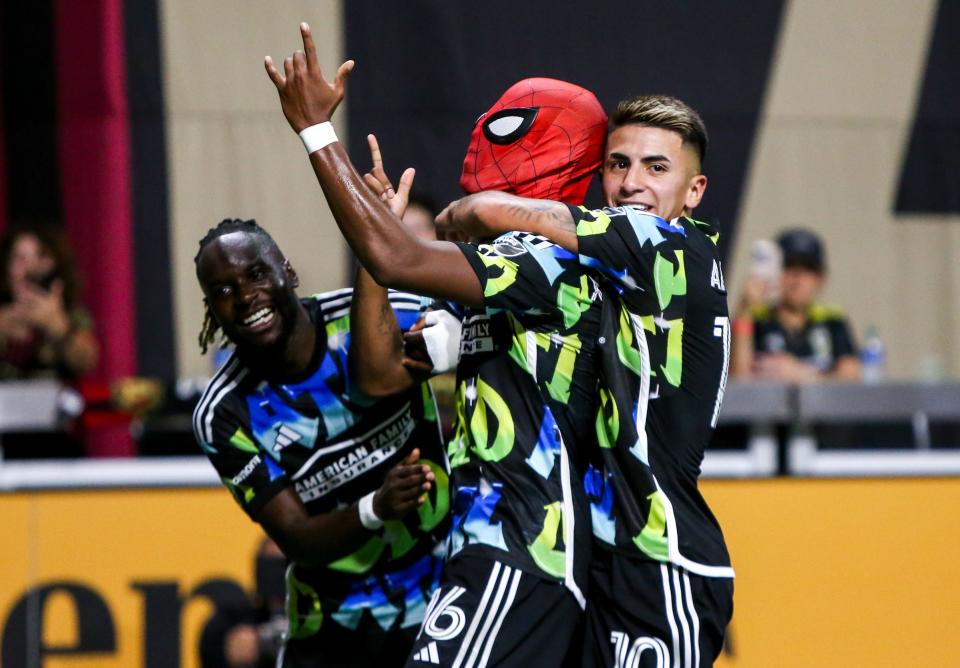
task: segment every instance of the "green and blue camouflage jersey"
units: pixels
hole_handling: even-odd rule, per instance
[[[436,479],[425,504],[403,521],[389,521],[354,553],[318,569],[292,565],[287,577],[290,638],[305,639],[316,633],[327,618],[354,630],[367,613],[385,630],[419,626],[430,597],[437,586],[450,523],[448,468],[438,425],[435,401],[427,383],[401,394],[372,402],[353,388],[348,368],[352,288],[301,299],[317,329],[317,350],[308,370],[299,377],[277,382],[260,377],[234,354],[212,378],[193,414],[196,439],[241,507],[253,518],[282,489],[292,486],[312,516],[348,506],[381,485],[389,469],[419,447],[422,461],[433,469]],[[392,292],[389,299],[402,329],[407,329],[419,318],[420,297]]]
[[[603,467],[588,469],[584,483],[591,501],[594,532],[600,544],[624,554],[671,563],[704,576],[733,577],[721,528],[696,486],[705,449],[716,423],[727,379],[730,333],[725,287],[716,231],[708,224],[683,217],[669,222],[631,207],[598,210],[570,207],[576,223],[581,263],[607,276],[620,292],[625,311],[606,310],[601,335],[616,338],[616,347],[605,347],[597,424]]]
[[[456,390],[456,431],[448,447],[452,481],[454,517],[451,538],[451,558],[464,554],[494,558],[537,576],[563,582],[582,606],[591,539],[589,508],[580,482],[585,455],[597,442],[592,417],[596,411],[596,337],[604,296],[594,275],[580,266],[576,255],[540,237],[515,231],[484,245],[458,244],[478,276],[484,291],[485,309],[465,309]]]

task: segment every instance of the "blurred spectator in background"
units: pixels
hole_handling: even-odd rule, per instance
[[[792,383],[831,380],[858,381],[862,372],[853,337],[844,313],[839,309],[817,303],[826,281],[826,262],[822,241],[812,232],[801,228],[782,232],[775,246],[769,242],[757,242],[752,249],[751,270],[734,318],[731,371],[735,377],[769,379]]]
[[[0,241],[0,257],[3,269],[0,279],[0,380],[41,377],[76,378],[90,371],[97,362],[98,346],[93,334],[90,316],[77,300],[78,284],[71,253],[63,233],[51,227],[39,226],[18,226],[9,230]]]
[[[255,563],[255,591],[251,600],[239,605],[219,607],[204,628],[200,640],[200,662],[202,668],[267,668],[275,665],[282,642],[282,637],[288,626],[285,611],[285,574],[288,562],[275,542],[267,538],[261,544],[257,552]]]
[[[403,215],[402,220],[409,229],[420,238],[431,239],[436,239],[435,217],[438,211],[435,201],[429,196],[421,192],[415,191],[411,193],[407,208]]]

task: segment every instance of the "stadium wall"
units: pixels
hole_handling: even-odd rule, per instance
[[[950,613],[960,595],[960,576],[952,565],[960,559],[960,534],[953,530],[955,509],[960,506],[960,479],[776,480],[708,481],[701,486],[724,527],[736,571],[734,620],[730,628],[729,649],[717,665],[730,668],[831,666],[960,665],[960,645],[954,642],[956,616]],[[148,668],[195,668],[198,636],[212,611],[211,602],[252,588],[254,556],[262,535],[222,489],[19,492],[0,495],[0,522],[9,548],[0,557],[0,623],[3,666],[26,666],[27,647],[40,647],[46,668],[144,666]]]
[[[654,91],[679,95],[702,111],[714,141],[706,166],[711,182],[698,215],[718,222],[724,232],[728,282],[737,296],[750,241],[794,224],[814,227],[827,240],[832,274],[826,299],[847,308],[858,330],[875,323],[886,341],[890,375],[913,378],[960,374],[960,264],[960,90],[952,83],[960,65],[960,4],[950,0],[848,0],[780,0],[764,3],[592,3],[591,7],[496,0],[481,4],[418,2],[386,7],[372,0],[266,3],[251,0],[99,0],[81,13],[67,0],[39,0],[0,7],[0,220],[61,219],[81,252],[89,302],[105,345],[104,376],[135,372],[166,377],[207,375],[211,365],[196,348],[202,309],[191,262],[199,236],[226,216],[256,217],[275,233],[302,275],[305,290],[325,290],[349,283],[348,258],[296,139],[285,125],[262,67],[263,54],[286,55],[298,45],[297,22],[310,20],[328,72],[348,54],[359,62],[350,87],[350,105],[337,119],[359,165],[366,166],[364,134],[378,132],[392,172],[412,162],[418,169],[419,186],[443,200],[458,196],[457,179],[470,125],[507,85],[524,76],[556,76],[586,85],[608,106],[624,95]],[[108,128],[89,146],[79,141],[88,126]]]
[[[819,0],[788,3],[750,165],[728,282],[735,300],[745,276],[751,240],[771,237],[787,226],[804,226],[816,230],[826,241],[829,269],[827,300],[846,308],[860,335],[871,324],[877,326],[887,346],[889,375],[899,378],[929,379],[960,374],[960,241],[960,94],[943,80],[960,70],[960,43],[954,38],[960,28],[960,4],[946,0],[890,0],[880,9],[866,0],[851,2]]]
[[[210,375],[211,359],[202,357],[196,341],[202,321],[202,295],[196,281],[193,260],[199,240],[209,227],[228,217],[255,218],[272,234],[300,275],[303,294],[342,287],[346,281],[347,253],[300,143],[280,114],[276,91],[263,70],[263,56],[270,54],[278,63],[299,46],[299,21],[311,22],[321,61],[328,69],[343,59],[341,5],[335,0],[299,0],[269,4],[254,0],[161,0],[161,19],[168,126],[168,150],[170,165],[170,208],[178,372],[180,376]],[[345,138],[347,113],[342,110],[334,120],[339,134]]]
[[[297,142],[279,117],[273,90],[260,72],[262,54],[285,55],[297,46],[296,22],[310,20],[328,70],[348,56],[358,60],[340,130],[359,166],[366,166],[365,134],[376,131],[394,174],[410,163],[418,168],[418,187],[444,200],[458,196],[457,178],[471,123],[512,81],[525,76],[556,76],[589,86],[608,107],[624,95],[653,91],[682,96],[704,113],[713,141],[707,168],[712,181],[698,215],[717,221],[725,232],[731,296],[738,295],[750,242],[796,224],[817,229],[827,241],[832,274],[825,299],[847,308],[857,331],[876,324],[887,345],[889,375],[904,378],[960,374],[960,279],[960,185],[959,102],[939,84],[960,66],[960,47],[948,37],[960,28],[960,10],[947,0],[889,0],[879,12],[870,0],[797,2],[789,0],[740,7],[714,3],[646,4],[597,3],[588,10],[560,7],[545,0],[522,4],[501,0],[481,6],[418,2],[389,8],[371,0],[281,3],[270,7],[256,2],[159,0],[167,119],[177,369],[181,375],[204,374],[210,367],[194,344],[201,313],[191,260],[199,233],[226,215],[255,216],[275,232],[311,291],[349,284],[348,256]],[[636,27],[637,39],[603,38],[612,25]]]

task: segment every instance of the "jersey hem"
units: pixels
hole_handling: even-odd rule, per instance
[[[713,565],[697,562],[681,555],[674,555],[665,560],[654,559],[640,552],[618,546],[614,546],[594,540],[593,550],[602,550],[606,552],[626,559],[645,562],[668,563],[705,577],[734,579],[735,575],[733,567],[729,565]]]
[[[574,598],[581,609],[585,609],[586,602],[582,595],[578,596],[582,588],[577,584],[577,590],[571,589],[565,579],[552,576],[514,556],[510,553],[498,550],[488,549],[478,545],[464,547],[447,561],[447,565],[461,558],[474,558],[501,562],[526,574],[551,582],[562,585]]]

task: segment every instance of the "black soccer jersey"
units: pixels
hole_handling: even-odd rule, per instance
[[[310,514],[325,513],[351,504],[381,485],[388,470],[418,447],[422,462],[432,468],[436,478],[426,503],[404,521],[388,521],[365,545],[352,554],[318,569],[295,565],[288,574],[289,637],[296,639],[311,637],[327,617],[350,629],[356,629],[366,610],[384,630],[419,626],[428,600],[437,585],[449,521],[448,469],[438,426],[434,399],[427,383],[405,393],[377,401],[363,398],[352,386],[347,362],[350,340],[351,288],[302,299],[317,330],[317,352],[308,370],[298,378],[275,383],[257,375],[234,354],[213,377],[194,412],[193,423],[198,442],[241,507],[252,517],[279,491],[292,485]],[[418,317],[420,298],[393,292],[389,298],[402,329],[408,329]]]
[[[802,329],[795,331],[789,330],[781,325],[772,308],[766,306],[754,310],[753,315],[755,324],[754,339],[754,348],[757,353],[788,353],[823,372],[828,372],[834,369],[839,358],[846,356],[857,356],[857,349],[847,319],[843,311],[838,308],[814,303],[808,310],[806,321]]]
[[[604,377],[597,423],[604,467],[588,470],[584,483],[591,500],[594,534],[601,543],[627,554],[675,564],[700,575],[729,577],[733,574],[720,527],[697,488],[697,481],[706,445],[715,426],[727,378],[730,336],[725,287],[717,244],[718,236],[708,224],[681,217],[672,223],[630,207],[591,211],[571,206],[577,227],[581,263],[602,272],[619,287],[627,312],[605,311],[602,336],[617,338],[617,347],[604,347]]]
[[[486,304],[485,310],[465,310],[457,382],[457,429],[448,447],[454,493],[451,553],[490,557],[532,574],[564,582],[582,606],[590,541],[589,510],[579,479],[577,460],[595,443],[596,367],[595,339],[604,297],[594,277],[579,265],[577,256],[538,236],[518,232],[504,235],[487,245],[459,245],[482,283]]]

